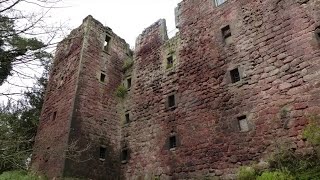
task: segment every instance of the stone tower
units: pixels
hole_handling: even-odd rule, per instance
[[[290,149],[303,152],[308,147],[301,134],[307,122],[307,115],[320,114],[320,0],[183,0],[176,9],[176,24],[180,32],[174,38],[168,39],[165,20],[160,20],[153,24],[138,36],[132,58],[127,43],[89,16],[79,28],[75,30],[58,47],[43,110],[32,164],[34,168],[49,175],[49,177],[62,176],[83,177],[97,179],[192,179],[203,179],[207,177],[222,179],[234,179],[237,170],[241,166],[265,161],[279,144],[287,144]],[[121,101],[114,96],[116,89],[122,83],[128,91]],[[124,71],[122,67],[125,61],[133,58],[134,65]]]
[[[122,69],[123,63],[126,59],[131,58],[131,52],[127,43],[112,32],[110,28],[105,27],[90,16],[87,16],[80,27],[72,31],[70,35],[58,45],[52,70],[51,70],[49,82],[35,145],[35,150],[32,162],[32,167],[37,170],[44,173],[50,177],[84,177],[98,179],[114,179],[120,175],[119,140],[120,142],[120,122],[117,110],[117,102],[114,94],[115,90],[122,81]],[[108,158],[108,162],[103,160]]]

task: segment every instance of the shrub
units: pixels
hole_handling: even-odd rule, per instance
[[[124,72],[131,68],[133,66],[134,62],[132,59],[127,59],[124,63],[122,68]]]
[[[255,180],[256,178],[256,172],[254,168],[250,167],[241,167],[239,171],[237,176],[238,178],[238,180]]]
[[[318,165],[319,166],[312,167],[303,171],[298,174],[296,174],[296,178],[299,180],[319,180],[320,178],[320,166]]]
[[[126,87],[124,85],[120,85],[116,90],[115,95],[116,93],[116,96],[123,99],[124,97],[125,99],[125,95],[126,96],[128,91]]]
[[[294,180],[295,178],[288,173],[286,172],[277,171],[273,172],[266,172],[262,173],[262,175],[257,177],[257,180]]]
[[[309,120],[309,125],[307,125],[303,131],[303,137],[307,139],[307,141],[316,146],[319,146],[320,144],[320,117],[318,116],[311,116]]]
[[[284,172],[283,171],[283,170],[287,170],[293,176],[300,180],[307,180],[320,179],[320,160],[317,155],[317,154],[314,153],[305,155],[296,153],[291,150],[282,150],[282,151],[276,154],[275,154],[273,158],[269,160],[271,170]]]
[[[0,175],[0,180],[44,180],[47,178],[30,173],[29,173],[25,171],[8,171],[10,172],[5,172]]]

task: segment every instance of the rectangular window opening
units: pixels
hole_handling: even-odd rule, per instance
[[[218,6],[222,4],[228,0],[215,0],[216,6]]]
[[[53,114],[52,119],[53,120],[55,120],[57,116],[57,112],[56,110]]]
[[[130,83],[132,83],[131,78],[128,78],[127,81],[127,89],[130,89],[132,84]]]
[[[167,59],[167,64],[166,68],[168,69],[172,67],[173,67],[173,56],[169,56]]]
[[[169,148],[172,149],[177,147],[176,138],[176,136],[171,136],[169,139]]]
[[[111,36],[110,35],[106,35],[104,45],[104,50],[108,51],[109,49],[111,38]]]
[[[103,160],[106,158],[106,148],[101,146],[100,149],[100,151],[99,158]]]
[[[240,79],[240,74],[238,68],[236,68],[230,71],[230,75],[232,83],[236,83],[236,82],[240,81],[241,77]]]
[[[169,96],[168,97],[168,106],[169,108],[174,107],[175,107],[176,103],[175,105],[176,101],[175,103],[175,95],[171,95]]]
[[[317,40],[320,41],[320,27],[316,28],[315,32]]]
[[[123,149],[121,153],[121,161],[122,163],[126,163],[128,160],[128,150],[127,149]]]
[[[126,125],[128,123],[130,123],[130,116],[128,112],[126,115],[125,113],[125,121]]]
[[[232,42],[231,35],[231,30],[229,25],[226,26],[221,29],[221,30],[223,38],[226,44],[230,44]]]
[[[106,75],[102,73],[100,75],[100,82],[105,82]]]
[[[238,119],[239,129],[241,132],[245,132],[249,131],[249,127],[247,119],[248,118],[244,115],[245,116],[241,116],[236,119]]]

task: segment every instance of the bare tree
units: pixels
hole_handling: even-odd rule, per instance
[[[42,74],[43,68],[43,64],[46,64],[52,60],[52,51],[53,51],[57,41],[59,41],[64,34],[65,24],[58,23],[48,24],[49,20],[49,12],[56,8],[63,8],[58,6],[61,4],[62,0],[0,0],[0,87],[5,84],[18,89],[24,88],[31,89],[29,81]],[[0,91],[0,96],[6,96],[9,98],[13,95],[18,95],[22,92],[8,92]]]

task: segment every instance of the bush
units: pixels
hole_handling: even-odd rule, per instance
[[[316,153],[311,154],[307,154],[305,155],[296,153],[292,150],[288,150],[284,151],[284,150],[279,153],[274,155],[275,156],[271,159],[269,161],[271,169],[275,171],[280,170],[286,170],[290,172],[290,174],[299,179],[320,179],[320,160],[317,155]]]
[[[303,137],[307,139],[307,141],[316,146],[319,146],[320,144],[320,117],[318,116],[311,116],[309,122],[310,120],[308,127],[307,125],[303,132]]]
[[[116,96],[123,99],[124,97],[125,99],[125,95],[126,96],[128,91],[126,87],[124,85],[120,85],[116,90],[115,95],[116,93]]]
[[[262,173],[262,175],[257,177],[257,180],[294,180],[295,178],[288,173],[286,172],[274,171],[276,172],[266,172]]]
[[[238,178],[238,180],[255,180],[256,178],[256,172],[254,168],[250,167],[241,167],[239,171],[237,176]]]
[[[301,180],[319,180],[320,178],[320,166],[316,166],[311,168],[304,170],[306,171],[303,171],[298,174],[296,174],[296,179]]]
[[[8,171],[10,172],[5,172],[0,175],[0,180],[45,180],[46,178],[33,174],[29,173],[25,171]]]

